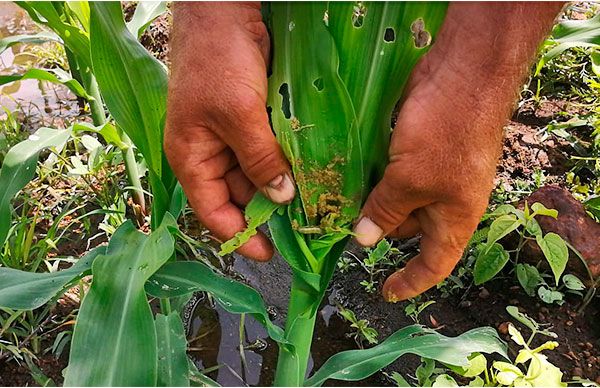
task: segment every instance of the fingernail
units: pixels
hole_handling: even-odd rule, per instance
[[[398,301],[404,300],[397,294],[398,288],[401,288],[402,282],[401,275],[404,270],[404,267],[391,275],[385,282],[383,288],[382,293],[386,302],[395,303],[400,302]]]
[[[377,243],[383,236],[383,230],[376,224],[372,220],[367,217],[362,217],[355,227],[354,232],[356,235],[356,240],[360,245],[365,246],[371,246]]]
[[[291,179],[288,174],[282,174],[273,179],[264,189],[265,193],[273,202],[278,203],[287,203],[291,202],[294,197],[295,193],[295,188],[293,183]]]

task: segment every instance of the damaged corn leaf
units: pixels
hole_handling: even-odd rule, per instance
[[[258,227],[267,222],[275,211],[284,206],[273,203],[258,191],[245,208],[245,215],[248,226],[244,231],[236,233],[234,237],[221,245],[220,255],[230,254],[248,241],[252,236],[256,235]]]
[[[275,52],[269,84],[269,104],[274,130],[292,166],[299,194],[290,207],[290,221],[297,238],[304,240],[319,264],[310,263],[313,271],[318,272],[333,246],[346,243],[350,228],[369,192],[381,177],[388,161],[387,154],[391,133],[391,114],[402,93],[413,68],[431,44],[433,35],[439,30],[445,15],[447,3],[374,3],[333,2],[327,3],[271,3],[269,22]],[[360,52],[360,60],[355,59]]]
[[[275,385],[303,385],[316,312],[340,256],[351,234],[352,224],[368,194],[381,177],[388,161],[388,150],[391,133],[391,114],[401,95],[415,64],[427,50],[445,17],[446,3],[273,2],[265,13],[273,44],[272,74],[269,79],[268,104],[273,128],[293,170],[298,194],[285,213],[276,215],[268,222],[275,245],[293,269],[294,275],[286,324],[286,338],[295,345],[295,353],[280,351]]]

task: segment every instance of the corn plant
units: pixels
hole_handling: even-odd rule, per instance
[[[149,183],[153,195],[151,233],[143,234],[128,220],[115,231],[108,245],[93,249],[68,269],[47,273],[32,273],[0,267],[0,307],[19,310],[32,310],[57,299],[63,291],[86,275],[92,274],[92,284],[81,304],[71,343],[69,364],[65,376],[65,385],[186,386],[198,381],[211,384],[188,360],[182,321],[170,302],[183,299],[198,291],[210,292],[227,312],[251,315],[264,325],[270,337],[279,344],[280,352],[275,385],[320,385],[329,379],[354,381],[370,376],[408,352],[453,365],[464,366],[473,352],[505,354],[505,346],[492,328],[479,328],[452,339],[418,325],[403,328],[373,348],[337,353],[309,378],[305,380],[316,313],[344,247],[351,235],[350,226],[368,192],[381,175],[387,161],[383,156],[389,142],[391,112],[414,65],[424,52],[444,19],[445,5],[420,3],[278,3],[266,8],[275,51],[269,101],[275,131],[293,167],[300,194],[289,207],[274,205],[259,194],[246,208],[249,228],[221,246],[224,255],[242,245],[267,220],[276,246],[294,271],[287,322],[284,330],[271,321],[263,298],[256,290],[218,274],[202,262],[176,260],[175,240],[180,234],[175,220],[186,203],[163,154],[162,137],[166,99],[167,70],[144,50],[135,37],[146,23],[134,28],[125,24],[119,2],[69,3],[66,14],[55,11],[62,5],[43,3],[23,3],[33,19],[52,28],[71,52],[80,54],[77,63],[92,73],[101,98],[117,126],[108,123],[96,129],[103,136],[119,136],[121,129],[140,151],[149,169]],[[52,136],[34,138],[13,153],[24,162],[3,164],[1,173],[18,180],[32,175],[40,149],[62,146],[73,129],[49,130]],[[153,315],[148,297],[160,299],[161,312]],[[22,186],[19,180],[4,198],[9,201]],[[75,18],[90,28],[76,29],[71,22]]]

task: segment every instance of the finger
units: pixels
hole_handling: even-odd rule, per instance
[[[229,188],[230,196],[232,202],[239,206],[245,207],[252,198],[256,191],[256,187],[249,181],[239,166],[235,166],[225,174],[224,178]]]
[[[423,206],[425,204],[424,197],[417,199],[411,194],[409,189],[404,189],[391,182],[396,182],[394,170],[388,166],[383,178],[370,194],[361,212],[361,216],[354,229],[356,241],[363,246],[373,246],[384,236],[388,234],[405,222],[410,213],[416,208]]]
[[[456,264],[460,259],[472,233],[476,227],[478,220],[473,221],[474,217],[470,216],[451,223],[436,217],[432,218],[428,228],[422,234],[420,254],[409,261],[405,267],[388,277],[383,287],[383,296],[387,301],[396,302],[417,296],[440,282],[450,275]]]
[[[192,192],[190,202],[195,210],[200,221],[207,228],[221,241],[226,241],[231,238],[238,232],[243,231],[247,226],[245,219],[241,211],[230,200],[229,189],[224,178],[212,179],[198,182],[197,189]],[[271,244],[265,236],[260,233],[251,238],[249,241],[237,250],[241,255],[260,261],[267,261],[273,256],[273,250]]]
[[[232,133],[236,135],[223,140],[232,148],[243,171],[250,181],[270,199],[277,203],[289,203],[295,196],[295,186],[291,177],[289,164],[268,123],[268,117],[265,107],[260,105],[258,98],[251,98],[249,103],[240,102],[241,107],[236,108],[240,111],[234,116],[243,118],[228,124],[234,126],[218,132],[223,134]]]
[[[421,233],[421,227],[416,217],[412,214],[410,214],[403,223],[387,235],[388,237],[397,238],[407,238],[412,237],[420,233]]]
[[[216,237],[224,242],[246,228],[246,222],[242,213],[231,201],[231,194],[224,176],[235,164],[235,157],[230,149],[218,139],[215,135],[203,128],[196,128],[187,132],[193,133],[188,141],[181,141],[182,137],[167,137],[168,141],[166,149],[171,164],[188,197],[190,204],[194,209],[201,223]],[[248,242],[237,250],[240,254],[259,261],[269,260],[273,254],[273,249],[267,238],[260,233],[251,238]]]

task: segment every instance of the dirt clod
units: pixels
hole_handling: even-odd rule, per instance
[[[508,333],[509,322],[502,322],[498,327],[498,332],[503,335],[507,335]]]

